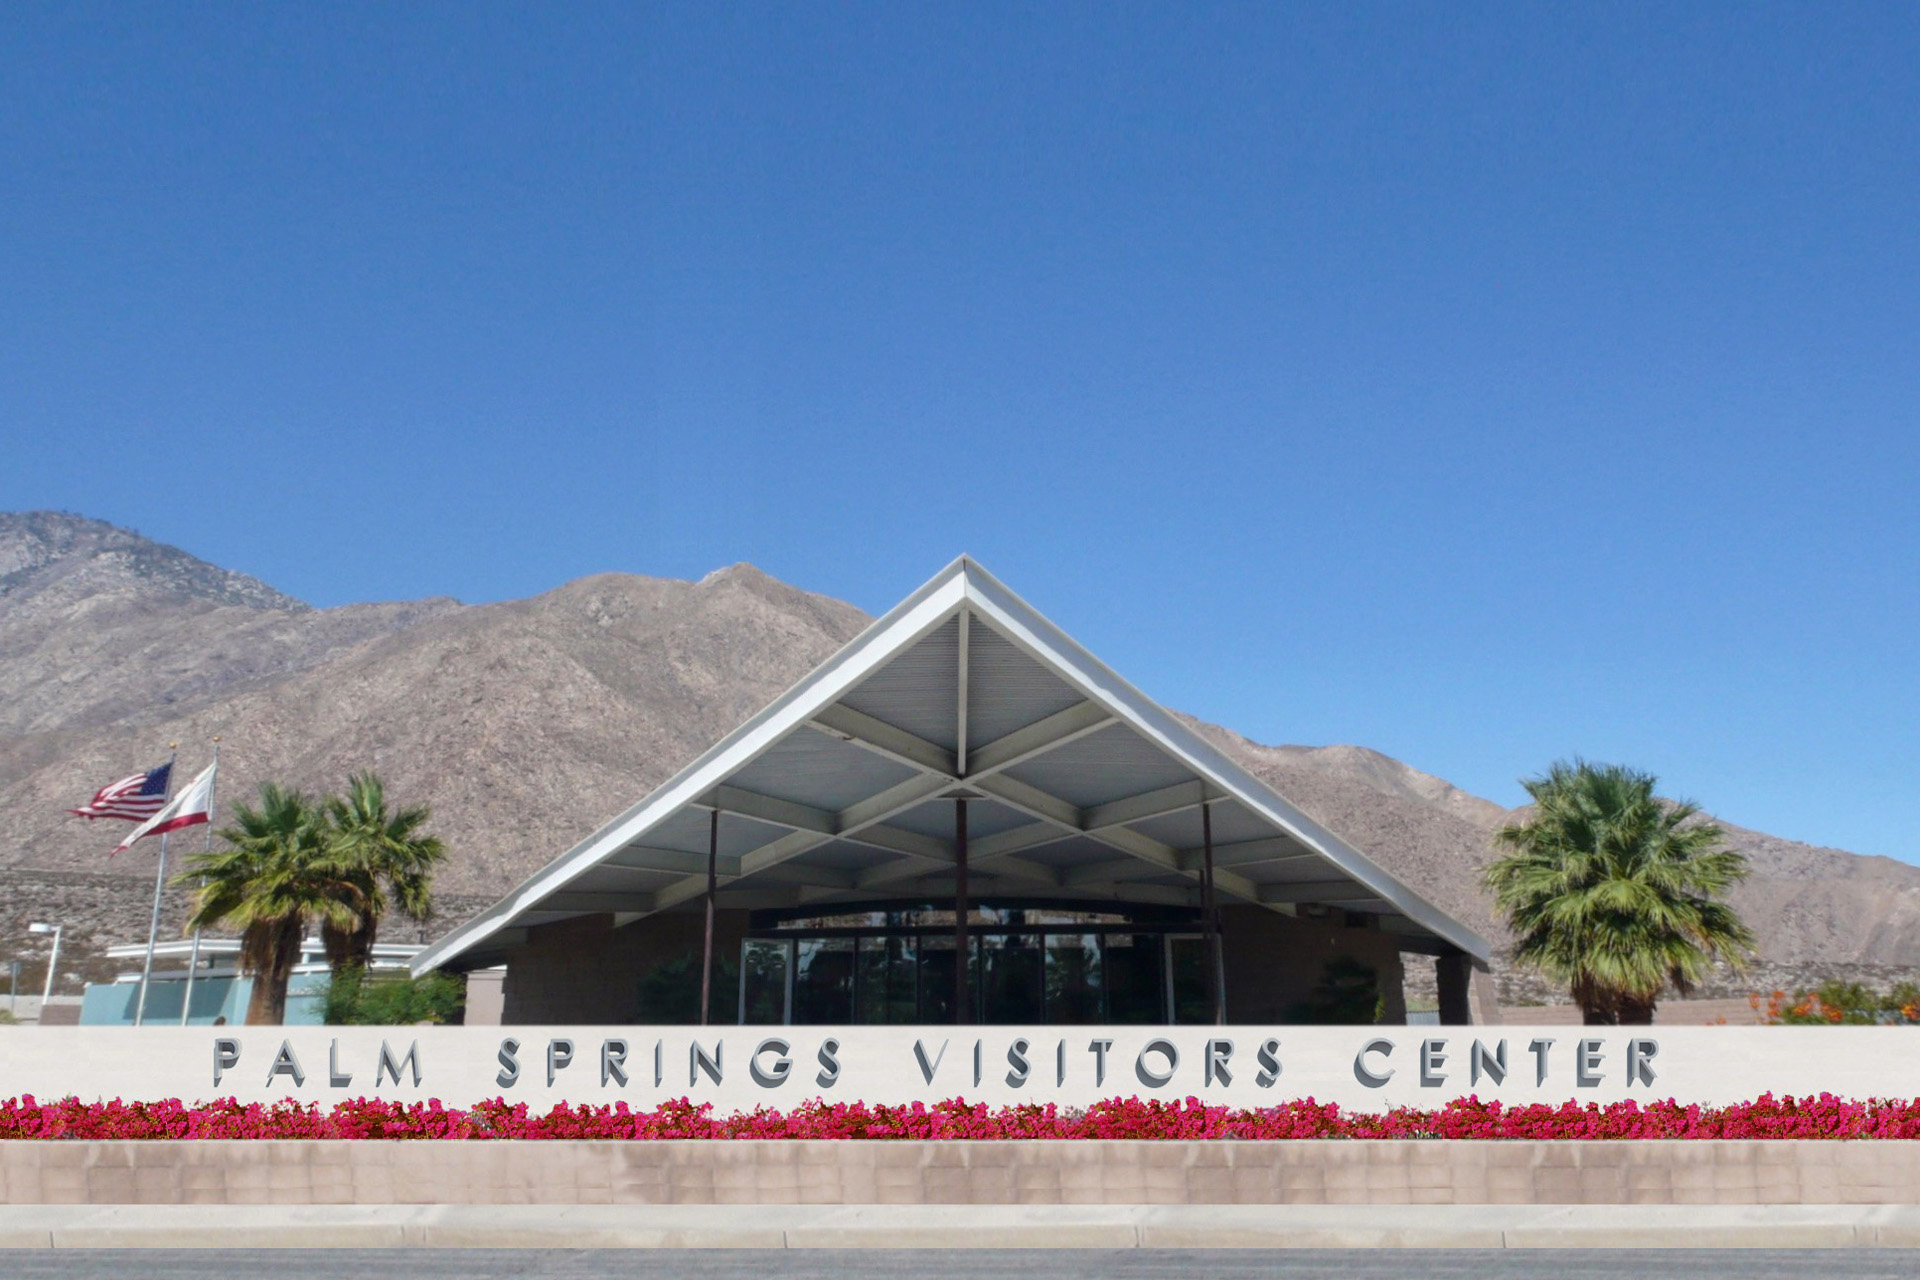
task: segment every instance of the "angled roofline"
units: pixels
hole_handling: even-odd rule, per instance
[[[446,963],[496,931],[506,920],[533,905],[568,879],[646,831],[651,825],[707,792],[760,751],[803,723],[817,710],[850,689],[877,666],[875,649],[883,649],[885,658],[912,646],[956,612],[964,597],[964,578],[970,562],[963,554],[886,614],[880,617],[777,698],[642,799],[526,879],[494,905],[427,948],[414,960],[413,971],[420,974]],[[905,638],[897,644],[880,644],[895,629],[904,629]]]
[[[1106,665],[978,564],[963,556],[973,579],[968,601],[1030,655],[1068,674],[1084,693],[1118,711],[1134,728],[1235,799],[1271,821],[1435,935],[1484,962],[1492,952],[1486,940],[1421,897],[1367,857],[1292,804]]]
[[[412,965],[416,975],[444,965],[487,939],[560,886],[703,795],[860,682],[886,661],[916,644],[963,609],[972,609],[1032,658],[1053,669],[1088,698],[1105,707],[1220,790],[1285,831],[1427,931],[1485,963],[1491,954],[1487,942],[1408,888],[1249,773],[1112,670],[967,555],[960,556],[756,714],[641,800],[529,877],[491,907],[419,953]]]

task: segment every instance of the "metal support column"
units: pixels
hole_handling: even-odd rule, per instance
[[[1223,970],[1219,918],[1215,887],[1215,875],[1210,806],[1204,799],[1201,805],[1203,840],[1202,906],[1205,925],[1205,940],[1207,959],[1208,999],[1214,1025],[1225,1025]]]
[[[955,800],[955,870],[956,874],[954,939],[955,945],[954,1021],[956,1025],[969,1025],[973,1022],[971,1001],[968,876],[967,799],[962,797]]]
[[[709,1020],[712,979],[715,922],[715,898],[717,891],[717,856],[719,809],[716,804],[710,815],[710,832],[705,901],[704,941],[699,1024],[705,1027]]]

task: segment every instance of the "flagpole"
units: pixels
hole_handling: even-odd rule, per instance
[[[149,988],[165,879],[169,832],[163,831],[159,855],[155,889],[150,920],[150,929],[137,999],[133,1026],[142,1026]],[[173,777],[173,766],[177,758],[177,742],[170,745],[170,751],[166,799],[171,800]]]
[[[181,1017],[181,1026],[189,1025],[191,1001],[201,951],[202,931],[196,927],[193,933],[192,949],[183,998]],[[217,787],[217,771],[220,738],[217,734],[213,740],[213,762],[216,772],[209,786],[208,803],[207,833],[204,853],[211,854],[214,832],[215,793]]]

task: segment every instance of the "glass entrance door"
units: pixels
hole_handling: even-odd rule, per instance
[[[1169,935],[1166,939],[1167,967],[1167,988],[1170,997],[1171,1021],[1175,1024],[1206,1024],[1212,1021],[1211,1003],[1207,995],[1208,964],[1205,935]]]

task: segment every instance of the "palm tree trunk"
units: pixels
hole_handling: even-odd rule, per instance
[[[351,932],[328,921],[323,921],[321,925],[321,936],[325,953],[332,975],[337,977],[346,969],[356,963],[353,936]]]
[[[1589,978],[1582,976],[1576,978],[1572,986],[1572,996],[1582,1012],[1583,1025],[1596,1026],[1613,1025],[1618,1021],[1614,995]]]
[[[301,939],[300,923],[297,918],[254,927],[262,930],[256,955],[252,989],[246,1021],[248,1025],[282,1025],[284,1021],[290,975],[299,960]]]
[[[1647,1026],[1652,1024],[1657,1001],[1629,996],[1620,997],[1617,1021],[1621,1025]]]
[[[377,918],[370,915],[363,918],[360,927],[352,932],[349,938],[349,949],[352,963],[360,967],[363,972],[369,970],[371,965],[371,955],[377,934],[378,924]]]

